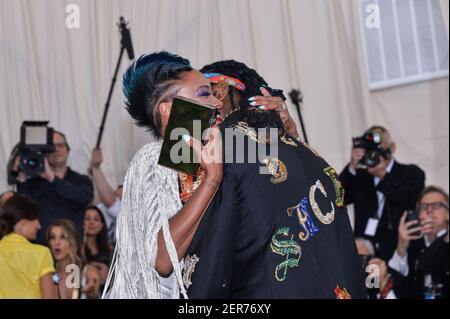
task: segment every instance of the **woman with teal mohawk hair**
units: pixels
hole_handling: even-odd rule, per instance
[[[180,294],[187,298],[181,274],[180,261],[183,257],[193,237],[203,215],[218,188],[222,178],[222,154],[214,150],[222,150],[220,138],[211,137],[209,141],[203,148],[199,142],[187,136],[183,138],[198,153],[205,176],[202,182],[191,194],[190,198],[183,206],[180,197],[179,182],[177,172],[157,164],[174,96],[181,96],[219,108],[223,107],[222,103],[212,95],[210,84],[200,72],[192,68],[188,60],[176,55],[164,51],[141,56],[128,68],[123,77],[123,87],[126,109],[139,127],[145,127],[155,138],[154,142],[144,145],[134,156],[125,178],[122,208],[117,220],[117,240],[112,263],[103,294],[103,298],[179,298]]]

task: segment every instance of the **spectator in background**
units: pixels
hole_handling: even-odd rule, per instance
[[[48,228],[46,234],[46,239],[52,253],[55,265],[56,271],[53,277],[53,281],[57,288],[58,296],[61,299],[78,299],[80,295],[81,278],[74,277],[77,273],[81,275],[83,264],[82,244],[80,236],[77,232],[73,223],[69,220],[65,219],[54,221]],[[75,270],[73,266],[77,267]]]
[[[56,148],[55,152],[47,155],[45,163],[45,172],[38,177],[23,181],[20,177],[17,186],[17,192],[33,199],[38,202],[43,209],[43,213],[40,218],[40,222],[42,226],[42,232],[38,235],[37,242],[44,243],[45,241],[44,235],[47,228],[52,222],[58,219],[68,219],[74,222],[80,234],[83,228],[83,208],[91,202],[93,197],[93,186],[89,177],[80,174],[70,169],[67,164],[70,148],[63,133],[54,131],[53,140]]]
[[[442,298],[448,299],[449,291],[449,196],[443,189],[433,186],[428,186],[419,197],[417,208],[419,212],[419,220],[406,221],[407,212],[403,213],[398,230],[399,236],[396,250],[388,264],[393,271],[395,292],[398,298],[423,298],[427,299]]]
[[[83,285],[81,299],[100,299],[101,283],[101,277],[100,270],[92,264],[87,264],[83,270]]]
[[[103,161],[102,152],[100,148],[95,148],[92,152],[90,167],[90,172],[96,193],[98,196],[99,203],[94,203],[103,213],[108,231],[109,240],[111,244],[115,244],[115,228],[117,216],[121,208],[121,203],[123,186],[119,185],[115,191],[112,188],[106,179],[102,170],[100,167]]]
[[[112,249],[109,243],[105,219],[101,211],[95,206],[88,206],[84,212],[84,254],[87,262],[98,268],[100,272],[101,282],[101,286],[105,283],[109,268],[110,260]]]
[[[394,251],[397,240],[397,229],[402,213],[406,210],[414,208],[418,197],[425,185],[425,174],[418,166],[400,164],[394,158],[396,146],[389,133],[383,126],[373,126],[365,133],[378,134],[381,138],[381,150],[387,157],[379,156],[379,163],[376,167],[361,168],[360,162],[366,154],[366,149],[352,147],[351,158],[350,162],[340,174],[340,179],[345,190],[345,205],[354,203],[355,219],[354,233],[356,237],[365,237],[371,240],[374,244],[377,256],[384,260],[389,259]]]
[[[54,272],[53,262],[49,248],[36,244],[29,243],[35,239],[40,226],[38,218],[42,210],[37,203],[30,199],[22,196],[12,196],[1,209],[0,214],[0,232],[5,235],[0,241],[0,298],[31,298],[35,299],[44,298],[56,298],[56,290],[52,282],[52,272]]]
[[[12,191],[5,191],[4,193],[0,194],[0,209],[1,209],[8,199],[12,197],[14,194],[14,192]]]
[[[99,269],[95,266],[91,264],[87,264],[83,270],[83,286],[82,290],[81,299],[100,299],[101,287],[101,274]]]

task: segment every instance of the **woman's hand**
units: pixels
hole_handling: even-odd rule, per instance
[[[277,111],[279,116],[282,121],[285,131],[294,137],[298,139],[299,135],[295,121],[292,118],[289,113],[286,105],[282,98],[278,96],[273,97],[267,89],[261,87],[261,92],[262,96],[254,96],[248,100],[251,101],[250,105],[257,107],[261,110],[266,111],[273,110]]]
[[[220,130],[216,127],[212,127],[208,133],[207,138],[208,142],[203,147],[199,141],[187,135],[183,135],[183,140],[194,149],[201,162],[201,166],[206,172],[206,176],[200,185],[192,194],[190,198],[177,214],[174,215],[169,221],[169,227],[173,242],[176,248],[179,259],[183,258],[194,236],[203,215],[211,202],[221,183],[223,174],[223,159],[222,142]],[[172,271],[172,264],[168,254],[161,229],[158,235],[158,247],[155,267],[159,274],[164,277],[168,277]]]
[[[200,160],[201,166],[206,172],[206,180],[215,183],[220,184],[223,174],[223,157],[221,132],[217,127],[213,127],[208,131],[207,142],[203,147],[198,140],[187,135],[183,136],[185,142],[193,148],[197,156]]]

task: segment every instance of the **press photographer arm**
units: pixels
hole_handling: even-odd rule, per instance
[[[349,163],[348,165],[348,169],[352,175],[356,175],[356,170],[358,166],[358,163],[361,161],[365,154],[365,150],[362,148],[357,148],[353,146],[352,147],[351,154],[351,158]]]
[[[44,159],[45,165],[45,169],[43,173],[38,174],[38,177],[44,179],[54,186],[54,189],[61,197],[82,205],[86,205],[91,202],[93,189],[91,181],[87,178],[80,177],[76,185],[64,180],[64,173],[56,172],[54,170],[49,164],[47,158]],[[18,173],[17,182],[18,180],[17,189],[18,193],[28,196],[31,196],[32,192],[32,181],[28,182],[27,176],[25,172],[20,171],[19,165],[20,157],[17,157],[14,168]]]
[[[83,205],[87,205],[92,201],[93,187],[92,183],[88,177],[84,176],[80,176],[74,180],[70,182],[64,179],[65,173],[61,175],[61,172],[56,171],[49,165],[47,157],[45,159],[45,171],[39,175],[39,177],[46,180],[53,185],[55,191],[59,196],[63,198],[71,201],[77,204]]]
[[[383,193],[386,197],[386,199],[396,204],[406,210],[415,207],[416,201],[419,195],[425,187],[425,173],[418,167],[410,164],[402,175],[387,173],[376,187],[377,190]]]
[[[20,171],[20,156],[17,156],[14,162],[14,164],[12,170],[14,172],[17,174],[17,178],[16,179],[18,183],[25,183],[27,180],[27,176],[25,172]]]
[[[85,177],[80,178],[77,184],[73,184],[57,177],[54,178],[53,184],[57,193],[62,197],[75,203],[82,205],[88,205],[92,201],[93,195],[93,188],[92,183],[89,178]]]
[[[31,183],[27,182],[28,178],[26,173],[22,171],[20,171],[20,156],[17,156],[14,161],[14,164],[12,168],[12,172],[16,175],[15,186],[16,184],[16,190],[18,194],[30,197],[32,196],[32,187]]]
[[[45,158],[45,171],[42,173],[38,174],[38,176],[46,180],[51,183],[53,183],[55,179],[56,176],[54,171],[53,170],[50,166],[48,162],[47,158]],[[60,177],[63,178],[63,177],[64,176]]]
[[[343,170],[339,176],[339,178],[345,190],[344,196],[344,200],[346,205],[352,204],[354,202],[354,198],[353,191],[356,174],[356,170],[359,162],[361,161],[365,154],[365,150],[361,148],[356,148],[352,145],[350,162],[348,164]]]

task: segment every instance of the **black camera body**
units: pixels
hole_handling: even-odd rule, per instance
[[[47,126],[49,121],[23,121],[21,128],[21,137],[19,149],[20,163],[19,170],[25,173],[29,177],[33,177],[45,171],[45,155],[55,151],[55,146],[53,142],[53,134],[54,130]]]
[[[361,148],[365,150],[365,156],[360,160],[359,165],[360,167],[367,168],[367,167],[372,168],[376,166],[380,163],[380,158],[381,156],[386,159],[388,159],[391,153],[390,149],[384,150],[381,146],[381,132],[367,132],[362,136],[353,138],[353,147],[357,148]]]

